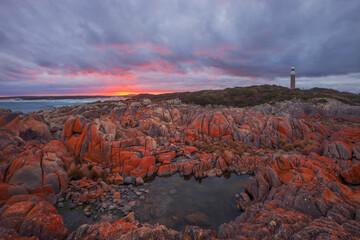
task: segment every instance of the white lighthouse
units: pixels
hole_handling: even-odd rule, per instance
[[[291,70],[291,75],[290,90],[296,89],[295,88],[295,67],[292,67]]]

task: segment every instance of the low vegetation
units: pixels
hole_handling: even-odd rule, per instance
[[[313,140],[298,140],[295,142],[291,143],[288,139],[284,138],[279,138],[278,140],[279,148],[285,151],[290,151],[298,148],[302,150],[310,146],[319,146],[321,145],[317,142]]]
[[[194,92],[184,92],[155,95],[147,94],[141,94],[135,97],[141,99],[148,98],[154,101],[160,101],[178,98],[183,102],[189,104],[196,104],[204,106],[209,104],[214,105],[220,105],[241,107],[252,106],[267,103],[271,104],[279,101],[290,100],[295,98],[299,99],[308,100],[315,98],[324,98],[318,102],[322,103],[326,102],[326,98],[331,98],[353,105],[360,104],[360,94],[356,94],[345,92],[340,92],[332,89],[316,88],[308,90],[303,90],[299,89],[291,90],[285,87],[273,85],[258,85],[260,86],[241,87],[229,88],[221,90],[206,90]]]
[[[82,179],[84,176],[84,174],[79,168],[75,167],[73,168],[72,168],[68,174],[69,179],[78,180]]]
[[[100,173],[100,177],[105,183],[110,184],[109,175],[107,172],[104,171]]]
[[[100,176],[99,175],[93,168],[90,172],[89,177],[89,179],[96,181]]]
[[[82,159],[81,159],[80,155],[74,155],[73,158],[73,162],[76,164],[81,164],[82,163]]]
[[[208,143],[200,142],[196,142],[192,144],[193,146],[197,147],[200,152],[211,153],[218,151],[223,152],[226,150],[230,150],[231,151],[235,154],[240,156],[246,151],[250,149],[251,151],[251,147],[244,145],[240,145],[234,142],[225,143],[223,142]]]
[[[107,172],[103,171],[100,173],[99,173],[93,169],[91,169],[90,173],[88,178],[94,181],[98,180],[100,177],[105,183],[109,183],[109,174]]]

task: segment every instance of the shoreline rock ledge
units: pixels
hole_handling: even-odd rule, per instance
[[[137,102],[130,100],[126,101],[101,102],[41,111],[28,114],[13,113],[7,110],[0,113],[0,239],[311,239],[360,239],[360,123],[358,106],[348,106],[348,118],[339,118],[333,110],[321,106],[321,114],[296,115],[284,102],[281,106],[289,112],[282,115],[269,106],[245,109],[206,107],[169,102],[157,103],[149,101]],[[246,184],[246,191],[237,194],[236,203],[241,212],[233,221],[222,224],[217,230],[203,229],[197,226],[188,226],[182,233],[158,224],[152,225],[137,220],[130,208],[125,218],[82,225],[72,233],[64,227],[63,220],[53,205],[69,201],[75,206],[98,204],[104,206],[111,200],[114,205],[122,203],[121,193],[114,190],[119,186],[132,188],[142,185],[147,178],[177,174],[201,178],[221,175],[232,171],[239,174],[252,173]],[[187,217],[188,224],[209,221],[204,214],[198,212]],[[339,105],[330,101],[328,105]]]

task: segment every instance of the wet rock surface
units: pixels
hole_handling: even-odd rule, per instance
[[[6,110],[0,110],[0,234],[6,238],[73,239],[291,239],[360,239],[360,166],[360,133],[358,108],[329,101],[320,105],[301,106],[298,115],[285,103],[279,103],[276,112],[272,106],[247,109],[203,107],[172,102],[156,103],[149,101],[136,102],[129,100],[87,104],[42,111],[29,114],[13,113]],[[138,220],[134,209],[147,199],[145,179],[156,176],[169,176],[175,174],[197,178],[220,176],[227,172],[253,175],[246,183],[246,189],[235,196],[237,209],[243,211],[232,221],[222,224],[216,231],[191,225],[178,232],[156,224],[151,225]],[[69,232],[58,212],[67,207],[79,210],[86,218],[95,220]],[[188,214],[188,224],[208,220],[202,211]],[[175,190],[168,194],[177,194]]]

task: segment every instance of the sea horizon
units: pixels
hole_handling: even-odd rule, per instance
[[[80,98],[46,99],[47,98],[41,99],[24,99],[18,98],[0,99],[0,108],[10,109],[12,111],[20,111],[25,114],[41,110],[47,110],[52,109],[57,107],[70,106],[101,101],[101,102],[108,101],[114,101],[125,100],[127,97],[97,97],[92,98]]]

